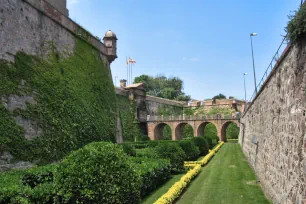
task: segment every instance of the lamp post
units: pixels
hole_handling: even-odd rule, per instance
[[[244,79],[244,85],[245,99],[245,104],[246,102],[246,90],[245,77],[247,74],[248,73],[243,73]]]
[[[115,85],[116,87],[116,83],[118,76],[115,76]]]
[[[253,49],[252,40],[252,36],[257,36],[257,33],[252,33],[250,34],[251,44],[252,55],[253,65],[253,69],[254,77],[255,91],[257,95],[257,87],[255,70],[254,57]]]

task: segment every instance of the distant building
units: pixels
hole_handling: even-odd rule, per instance
[[[214,99],[210,99],[208,100],[202,100],[204,101],[196,100],[191,100],[189,103],[189,107],[194,108],[199,107],[203,107],[205,111],[209,111],[211,109],[215,107],[222,108],[230,108],[240,112],[242,111],[242,109],[244,101],[239,100],[235,99],[220,99],[212,100]]]

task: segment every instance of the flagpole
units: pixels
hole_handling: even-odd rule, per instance
[[[132,63],[131,68],[131,83],[133,83],[133,67],[134,63]]]
[[[126,80],[128,81],[128,61],[126,56],[126,66],[127,76]]]
[[[130,67],[129,56],[128,59],[128,83],[127,83],[129,86],[130,76]]]
[[[130,64],[129,72],[130,70],[130,85],[132,83],[131,80],[131,69],[132,63],[128,63]],[[129,56],[129,60],[130,62],[130,58]]]
[[[130,67],[129,56],[128,59],[128,86],[130,83]]]

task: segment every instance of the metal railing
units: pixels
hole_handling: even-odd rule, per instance
[[[288,36],[285,36],[277,50],[272,59],[270,63],[264,73],[261,79],[257,85],[256,88],[258,89],[255,89],[253,94],[249,101],[250,102],[251,102],[255,99],[257,94],[260,90],[263,85],[269,76],[270,74],[278,64],[280,60],[283,56],[285,54],[284,50],[285,51],[287,47],[286,41],[286,37]],[[248,108],[247,106],[246,109]]]
[[[212,120],[212,119],[216,120],[220,119],[237,120],[240,118],[240,114],[238,115],[233,115],[217,114],[215,115],[173,115],[165,116],[161,115],[157,116],[153,116],[147,115],[147,121],[186,121],[203,120]]]

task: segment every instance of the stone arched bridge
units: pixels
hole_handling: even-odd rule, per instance
[[[220,138],[220,141],[225,141],[226,135],[226,129],[230,123],[235,123],[239,127],[238,117],[229,117],[215,116],[211,117],[205,116],[207,117],[199,116],[169,116],[165,117],[161,116],[148,116],[147,120],[148,134],[151,140],[159,140],[163,138],[163,130],[166,125],[170,126],[172,134],[172,140],[179,140],[183,139],[183,129],[186,124],[190,124],[194,132],[194,136],[204,136],[204,129],[207,124],[212,123],[216,128],[218,137]]]

